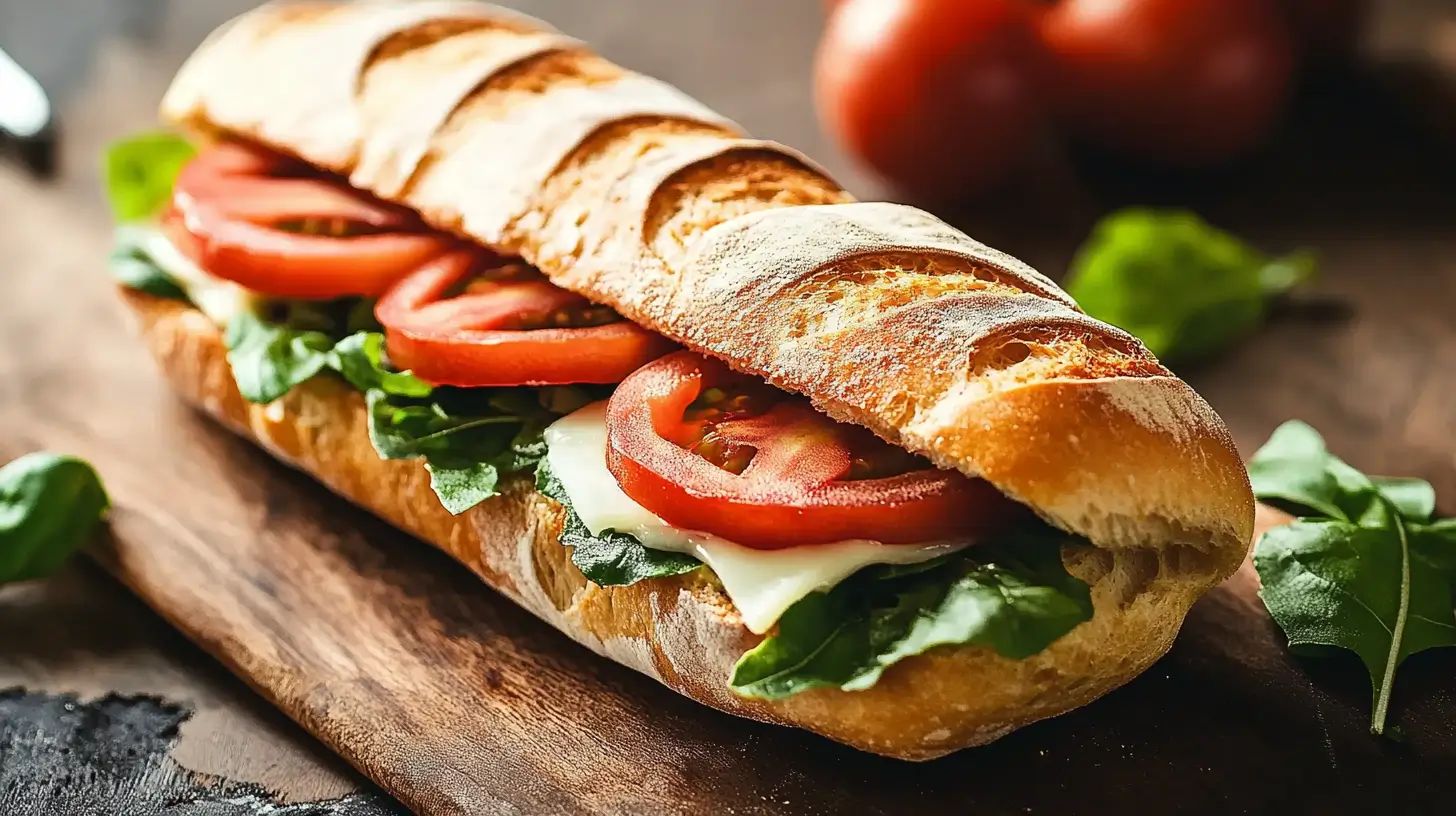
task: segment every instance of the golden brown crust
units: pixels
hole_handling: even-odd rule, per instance
[[[349,177],[353,184],[415,208],[436,225],[528,259],[558,282],[688,345],[810,397],[820,408],[950,467],[984,477],[1052,521],[1098,544],[1064,554],[1072,571],[1094,585],[1095,617],[1035,657],[1013,662],[978,648],[947,648],[897,664],[868,692],[814,691],[773,703],[738,699],[725,686],[732,662],[755,642],[715,584],[700,574],[604,590],[585,581],[559,542],[560,509],[521,481],[461,518],[442,510],[418,465],[378,460],[366,438],[361,397],[330,378],[317,378],[269,407],[246,405],[236,394],[216,332],[195,310],[128,292],[152,350],[182,395],[352,500],[448,552],[495,587],[577,640],[700,701],[742,716],[803,727],[866,750],[909,759],[932,758],[1083,704],[1134,676],[1167,650],[1191,602],[1238,566],[1249,541],[1254,506],[1244,471],[1220,419],[1128,335],[1084,316],[1064,293],[1037,272],[910,207],[857,203],[804,156],[778,145],[744,138],[735,125],[669,87],[614,66],[536,21],[458,0],[375,0],[352,5],[264,6],[210,39],[181,72],[163,105],[166,117],[194,130],[253,138]]]
[[[1072,572],[1093,584],[1094,617],[1038,655],[1016,662],[979,647],[945,648],[895,664],[872,689],[860,692],[816,690],[775,702],[741,699],[726,688],[732,664],[759,639],[740,625],[729,601],[703,572],[615,588],[592,586],[569,560],[569,550],[560,543],[561,508],[521,479],[512,480],[501,495],[460,516],[450,516],[430,491],[428,475],[418,462],[380,460],[368,441],[362,396],[339,380],[321,375],[268,406],[245,403],[236,389],[218,331],[203,314],[182,303],[122,289],[146,343],[173,387],[187,400],[284,461],[311,474],[339,494],[452,555],[492,586],[589,648],[651,676],[695,700],[733,714],[808,729],[863,750],[918,761],[990,741],[1018,727],[1083,705],[1135,676],[1167,651],[1190,604],[1228,568],[1193,548],[1172,547],[1114,552],[1088,547],[1063,554]]]
[[[668,86],[617,67],[565,39],[538,21],[460,0],[377,0],[354,4],[313,4],[305,15],[273,4],[249,13],[204,46],[185,66],[164,102],[164,115],[183,126],[246,135],[348,176],[354,184],[416,208],[434,223],[530,260],[554,280],[685,344],[806,396],[836,418],[859,423],[945,467],[984,477],[1054,522],[1109,547],[1194,546],[1231,565],[1248,541],[1254,508],[1245,473],[1218,416],[1130,336],[1083,315],[1056,285],[1015,259],[983,246],[922,211],[896,205],[857,203],[803,156],[779,145],[744,139],[735,125]]]

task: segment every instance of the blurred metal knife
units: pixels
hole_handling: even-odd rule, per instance
[[[48,96],[38,81],[9,56],[4,50],[0,48],[0,141],[4,141],[5,152],[17,156],[31,172],[39,176],[49,176],[54,172],[56,160],[56,132],[53,109]]]

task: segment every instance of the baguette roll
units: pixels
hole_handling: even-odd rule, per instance
[[[217,329],[187,305],[126,291],[150,348],[181,395],[350,499],[453,555],[496,588],[575,639],[704,703],[740,715],[809,729],[863,749],[910,760],[936,757],[1085,703],[1131,678],[1167,651],[1190,604],[1242,562],[1252,530],[1253,502],[1244,468],[1222,422],[1192,389],[1161,366],[1134,337],[1088,317],[1047,277],[910,206],[855,202],[809,159],[786,147],[748,138],[736,125],[668,86],[617,67],[537,20],[482,4],[441,0],[265,5],[221,29],[188,61],[163,102],[164,117],[198,134],[252,139],[349,178],[354,185],[415,209],[432,224],[533,263],[555,282],[666,336],[811,400],[816,407],[947,467],[986,480],[1051,523],[1092,542],[1063,551],[1069,570],[1093,586],[1094,616],[1039,654],[1016,662],[979,647],[944,647],[898,663],[867,691],[814,690],[776,701],[736,698],[725,685],[734,661],[757,641],[705,571],[610,589],[587,583],[559,541],[563,511],[518,478],[499,496],[455,518],[440,506],[419,463],[380,460],[368,442],[362,398],[341,383],[318,377],[266,408],[244,403],[233,384]]]

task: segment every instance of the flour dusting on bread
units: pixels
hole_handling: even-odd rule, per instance
[[[148,343],[179,392],[347,497],[447,552],[562,632],[700,701],[738,715],[804,727],[864,749],[919,760],[985,741],[1096,698],[1145,668],[1167,648],[1191,602],[1237,567],[1247,546],[1254,510],[1246,475],[1221,419],[1133,337],[1088,317],[1047,277],[916,209],[895,204],[859,204],[810,160],[786,147],[745,138],[736,125],[674,89],[611,64],[531,18],[464,0],[373,0],[356,4],[264,5],[213,37],[189,60],[164,101],[164,116],[184,128],[254,140],[349,177],[355,184],[418,211],[432,225],[522,257],[557,283],[688,346],[803,395],[836,419],[857,423],[943,467],[981,476],[1057,525],[1091,539],[1099,548],[1077,562],[1093,583],[1094,617],[1035,656],[1016,662],[979,647],[944,648],[902,661],[866,692],[817,689],[774,702],[736,698],[724,683],[737,657],[757,642],[713,585],[694,573],[615,588],[590,587],[559,544],[560,510],[523,483],[456,518],[440,507],[418,462],[381,461],[369,446],[360,396],[320,377],[301,386],[275,422],[240,401],[216,331],[183,305],[127,292]]]
[[[1208,433],[1202,419],[1202,413],[1195,410],[1201,401],[1191,403],[1186,397],[1186,387],[1179,381],[1169,378],[1151,378],[1134,383],[1124,380],[1110,380],[1098,384],[1113,406],[1132,418],[1141,426],[1156,433],[1168,435],[1180,441],[1187,439],[1193,433]]]

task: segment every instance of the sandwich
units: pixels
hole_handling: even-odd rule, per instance
[[[920,761],[979,744],[1090,702],[1139,674],[1168,650],[1191,604],[1244,560],[1254,508],[1246,473],[1222,420],[1132,336],[1089,317],[1049,278],[909,205],[857,202],[805,155],[759,139],[668,85],[618,67],[540,21],[490,5],[454,0],[365,0],[264,5],[223,26],[187,61],[162,101],[162,117],[188,140],[184,156],[153,162],[147,183],[161,191],[119,231],[120,292],[160,369],[181,397],[355,503],[453,556],[489,585],[583,645],[725,713],[801,728],[876,754]]]

